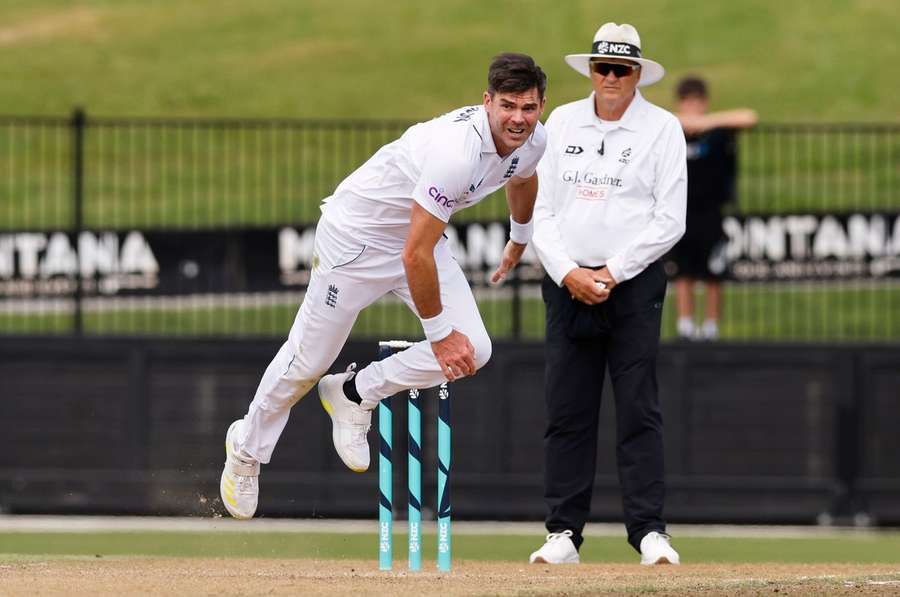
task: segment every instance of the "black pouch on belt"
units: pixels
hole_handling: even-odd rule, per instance
[[[607,334],[609,329],[606,304],[589,305],[575,299],[569,298],[569,320],[567,334],[573,340],[591,339]]]
[[[548,309],[548,318],[554,320],[557,328],[565,332],[566,336],[573,340],[592,339],[606,334],[610,330],[606,304],[594,305],[588,305],[572,298],[568,291],[565,287],[559,287],[546,276],[541,286]]]

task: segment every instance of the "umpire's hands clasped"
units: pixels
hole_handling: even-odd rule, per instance
[[[454,329],[451,334],[439,341],[431,343],[432,350],[446,378],[450,381],[463,377],[472,375],[476,372],[474,347],[466,335]]]
[[[605,268],[594,270],[588,268],[578,267],[567,273],[562,282],[569,292],[573,300],[577,300],[590,305],[600,304],[608,299],[612,288],[616,285],[615,281]]]

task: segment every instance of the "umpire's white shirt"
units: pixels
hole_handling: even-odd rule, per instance
[[[617,283],[631,279],[668,251],[684,233],[687,183],[685,138],[679,122],[672,114],[648,102],[636,90],[634,98],[621,119],[615,122],[601,121],[595,113],[593,96],[561,106],[552,112],[546,123],[548,139],[546,152],[538,168],[540,187],[534,215],[535,225],[533,245],[548,275],[559,285],[568,272],[579,266],[606,266]]]
[[[330,223],[367,245],[385,251],[398,252],[403,248],[410,224],[410,213],[413,200],[440,220],[447,222],[453,213],[477,203],[509,181],[512,176],[527,178],[533,175],[546,145],[546,132],[540,122],[524,145],[502,158],[497,154],[484,106],[468,106],[411,127],[397,140],[383,147],[339,185],[333,195],[325,200],[321,211]]]

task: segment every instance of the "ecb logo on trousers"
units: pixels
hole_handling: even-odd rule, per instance
[[[332,308],[336,308],[336,306],[339,290],[334,284],[330,284],[328,288],[327,293],[325,300],[326,305]]]

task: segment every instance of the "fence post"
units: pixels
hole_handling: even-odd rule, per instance
[[[72,133],[73,177],[73,231],[76,247],[83,228],[84,163],[84,134],[86,122],[86,114],[82,107],[76,107],[73,111],[71,121]],[[75,283],[73,335],[80,338],[83,333],[83,324],[82,309],[83,289],[80,258],[76,266]]]

